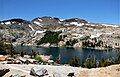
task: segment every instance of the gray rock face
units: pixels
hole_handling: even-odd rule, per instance
[[[31,68],[30,73],[30,75],[37,76],[41,77],[42,76],[48,75],[48,71],[45,69],[44,68],[40,69],[36,67],[32,67],[34,68]]]
[[[4,76],[4,75],[11,70],[8,69],[0,69],[0,77]]]

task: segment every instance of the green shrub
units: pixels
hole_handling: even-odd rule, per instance
[[[43,62],[42,57],[41,59],[40,55],[38,55],[32,58],[40,62]]]
[[[69,65],[75,67],[79,67],[80,65],[80,59],[76,57],[72,58],[68,63]]]
[[[120,64],[120,51],[117,55],[117,58],[113,59],[115,58],[110,57],[106,59],[103,58],[99,61],[98,62],[94,56],[89,56],[84,62],[83,60],[80,64],[80,59],[76,57],[71,59],[68,64],[71,66],[78,67],[81,65],[81,67],[90,68],[103,67],[109,66],[115,64]]]
[[[23,57],[24,57],[24,53],[25,52],[21,51],[20,56]]]
[[[112,58],[107,58],[109,59],[103,59],[99,61],[99,65],[97,66],[101,67],[105,67],[116,63],[114,61]]]
[[[76,57],[72,58],[68,63],[70,66],[79,67],[79,66],[87,68],[93,68],[100,67],[104,67],[109,66],[115,64],[120,64],[120,52],[118,52],[116,58],[111,57],[111,56],[108,58],[107,59],[103,58],[102,59],[98,61],[94,56],[95,55],[91,56],[91,55],[84,61],[85,60],[81,61],[81,62],[80,64],[80,59]]]
[[[8,44],[5,43],[7,42],[0,40],[0,54],[5,54],[3,55],[10,54],[12,56],[13,56],[15,52],[12,44],[8,42]]]
[[[117,57],[115,61],[116,64],[120,64],[120,52],[118,52]]]
[[[96,58],[94,58],[90,57],[92,58],[87,58],[85,62],[84,63],[84,67],[87,68],[96,68],[97,67],[96,62]]]

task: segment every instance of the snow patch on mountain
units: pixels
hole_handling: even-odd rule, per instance
[[[73,25],[80,26],[84,25],[84,23],[72,22],[69,24]]]
[[[58,21],[59,24],[62,22]]]
[[[0,24],[3,25],[5,24],[3,23],[2,21]]]
[[[12,23],[8,21],[9,22],[5,22],[6,25],[10,25]]]
[[[120,27],[117,25],[107,24],[102,24],[102,25],[107,26],[116,27]]]
[[[40,23],[36,21],[34,21],[35,24],[40,25]]]
[[[41,19],[37,19],[42,22],[44,20]]]
[[[64,21],[66,19],[59,19],[60,21]]]
[[[44,33],[46,30],[42,31],[36,31],[34,35],[36,35],[40,33]]]
[[[65,24],[67,26],[70,24]]]
[[[39,22],[36,21],[32,22],[38,25],[41,26],[43,25]]]
[[[31,25],[29,24],[28,26],[30,27],[32,31],[35,31]]]
[[[103,34],[101,33],[97,33],[99,34],[91,35],[90,38],[95,38],[100,36],[101,35]]]

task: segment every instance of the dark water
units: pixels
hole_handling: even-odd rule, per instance
[[[70,48],[63,48],[53,47],[47,48],[39,47],[25,46],[20,47],[22,46],[16,46],[15,49],[18,53],[19,52],[23,51],[29,53],[31,53],[32,50],[40,53],[41,54],[48,55],[52,55],[54,61],[55,60],[59,58],[60,58],[60,62],[64,64],[65,63],[66,63],[71,59],[75,57],[81,58],[79,59],[82,61],[83,61],[90,56],[94,56],[97,60],[101,60],[103,58],[107,59],[108,58],[113,57],[111,58],[116,58],[118,52],[120,52],[120,50],[109,50],[111,49],[107,50],[101,50],[86,48],[76,48],[78,49]]]

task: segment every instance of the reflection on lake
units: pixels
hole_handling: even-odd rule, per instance
[[[78,49],[70,48],[63,48],[53,47],[45,48],[41,47],[27,46],[21,46],[23,47],[19,46],[16,46],[15,49],[18,53],[19,52],[23,51],[27,53],[31,53],[32,50],[41,53],[39,54],[48,55],[52,55],[54,61],[55,60],[58,58],[60,58],[60,62],[63,63],[67,63],[70,59],[75,57],[75,56],[79,58],[80,58],[80,60],[84,61],[87,57],[91,55],[96,57],[97,60],[101,60],[103,58],[108,58],[113,57],[111,58],[116,58],[117,54],[120,50],[109,50],[111,49],[107,50],[101,50],[86,48],[76,48]]]

